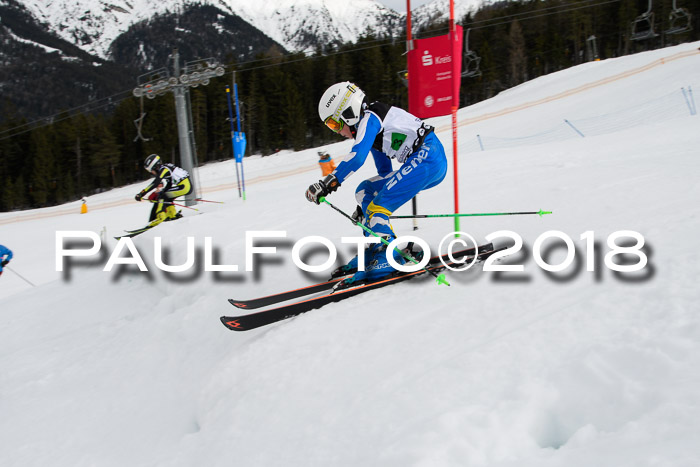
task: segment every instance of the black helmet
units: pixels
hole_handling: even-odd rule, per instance
[[[155,169],[156,170],[162,165],[160,157],[156,154],[151,154],[146,158],[144,162],[144,169],[150,172]]]

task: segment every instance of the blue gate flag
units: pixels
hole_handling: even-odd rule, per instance
[[[247,140],[246,142],[246,137],[244,132],[234,132],[234,139],[233,143],[234,147],[234,153],[236,162],[242,162],[245,152],[246,146]]]

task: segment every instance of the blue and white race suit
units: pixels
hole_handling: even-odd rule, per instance
[[[9,262],[13,258],[13,254],[11,250],[8,248],[2,245],[0,245],[0,273],[1,275],[4,267],[3,263]]]
[[[364,213],[366,225],[376,233],[391,238],[395,237],[388,218],[391,214],[421,191],[438,185],[446,177],[447,163],[443,146],[433,131],[433,127],[426,124],[420,119],[401,109],[378,102],[374,102],[363,109],[363,113],[357,127],[357,131],[351,153],[344,157],[333,173],[341,185],[364,164],[369,153],[371,152],[379,175],[363,181],[356,189],[356,198]],[[398,170],[392,171],[392,158],[402,164]]]

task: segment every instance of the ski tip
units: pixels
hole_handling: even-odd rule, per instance
[[[229,329],[232,330],[238,331],[242,331],[246,330],[238,320],[237,318],[225,316],[221,316],[220,319],[223,325]]]

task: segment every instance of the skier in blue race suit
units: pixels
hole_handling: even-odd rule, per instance
[[[319,103],[319,116],[330,129],[355,142],[350,153],[344,157],[333,172],[307,189],[306,196],[309,201],[319,204],[319,199],[335,191],[356,171],[365,163],[367,157],[371,152],[377,169],[378,175],[362,182],[356,189],[356,198],[360,207],[354,216],[356,220],[363,220],[367,227],[390,242],[396,237],[388,216],[421,191],[438,185],[446,176],[447,164],[444,148],[430,125],[402,109],[379,102],[367,102],[364,92],[351,82],[341,82],[330,87],[323,95]],[[383,243],[370,245],[365,255],[365,271],[358,271],[348,282],[377,280],[393,273],[394,269],[388,264]],[[343,268],[348,270],[356,268],[357,257]],[[393,170],[391,159],[396,159],[402,166],[397,170]],[[393,254],[399,265],[405,261],[397,252]]]
[[[0,275],[2,275],[3,269],[12,259],[13,258],[13,254],[11,250],[6,247],[2,245],[0,245]]]

